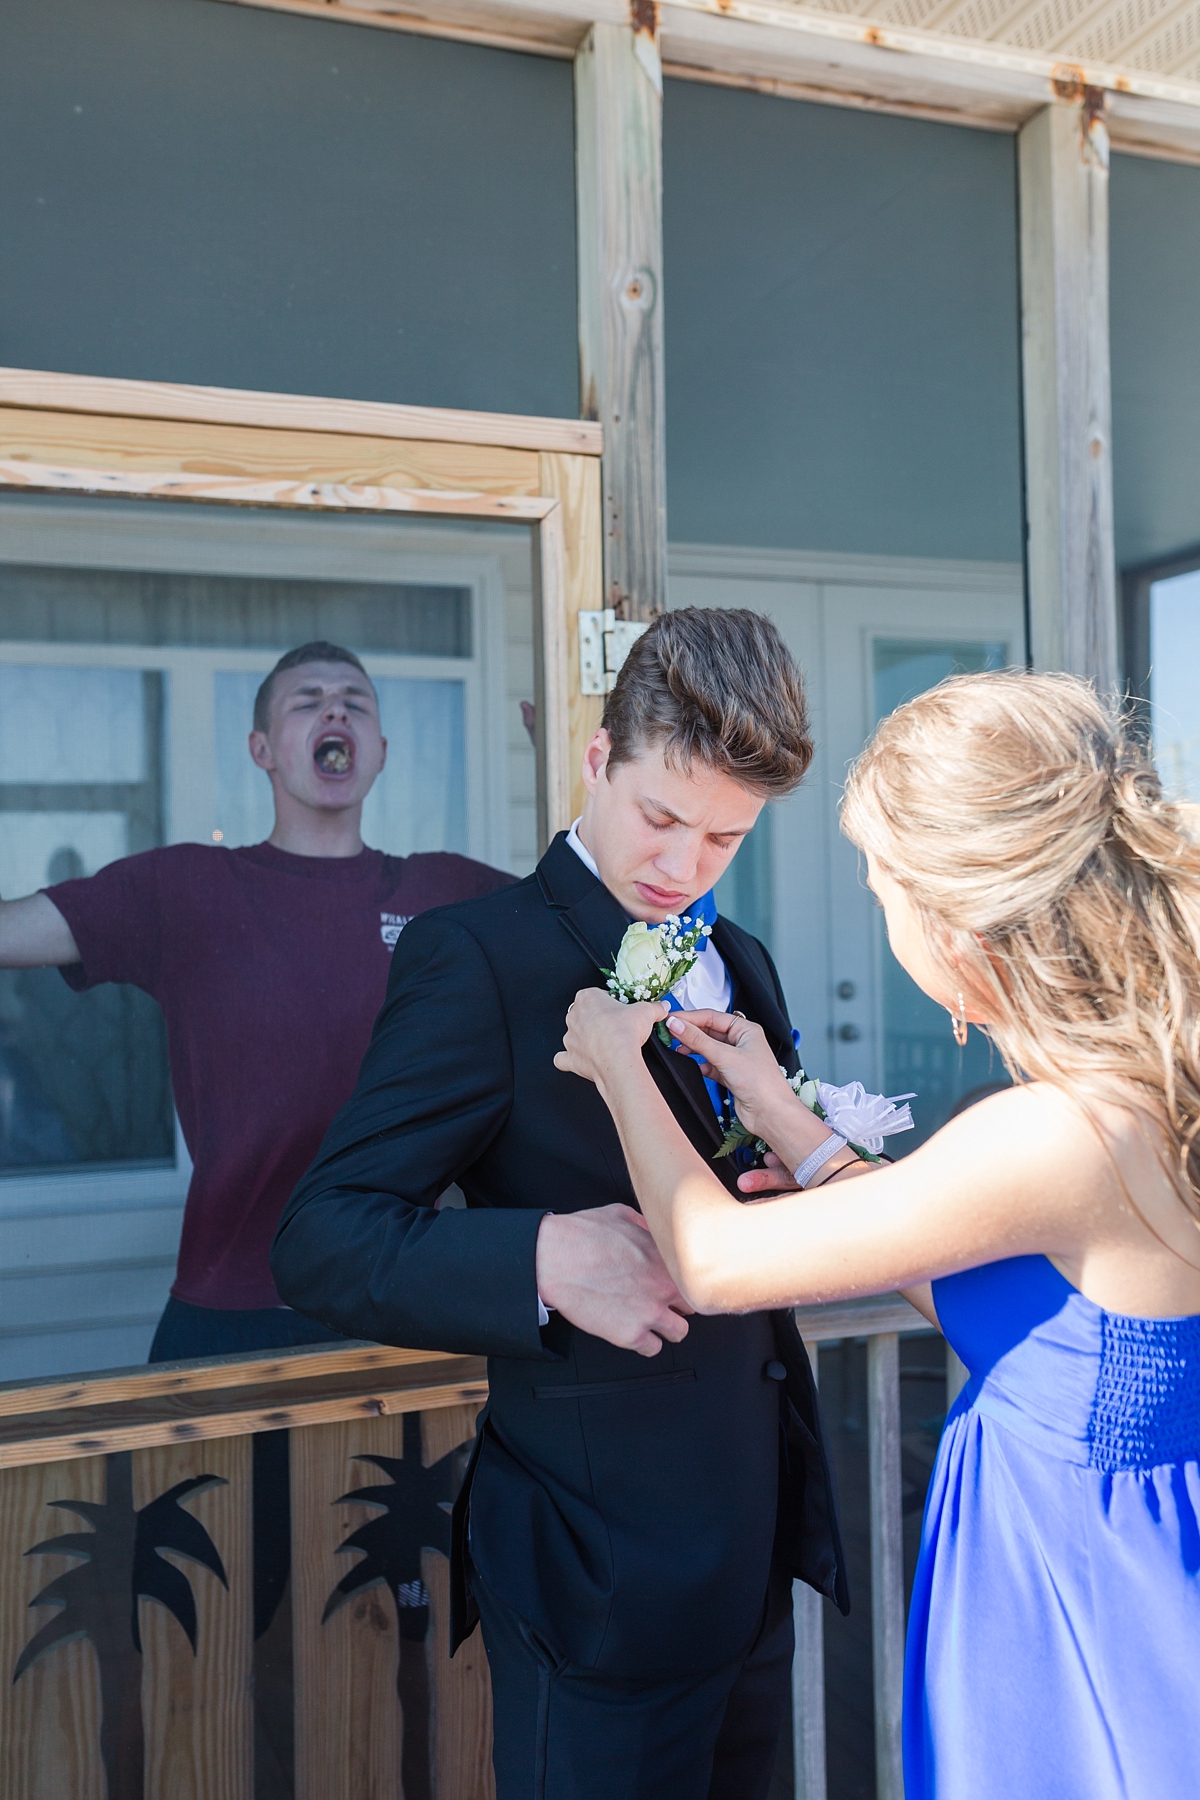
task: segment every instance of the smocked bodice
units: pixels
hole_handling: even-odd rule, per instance
[[[1147,1319],[1108,1312],[1086,1299],[1042,1256],[1028,1256],[990,1264],[934,1282],[934,1299],[944,1334],[972,1374],[954,1411],[973,1407],[1052,1455],[1102,1471],[1143,1469],[1200,1456],[1200,1315],[1169,1319]]]

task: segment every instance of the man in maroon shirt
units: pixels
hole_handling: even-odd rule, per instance
[[[133,984],[154,997],[165,1014],[175,1102],[193,1163],[175,1282],[152,1346],[151,1361],[280,1347],[330,1339],[330,1331],[281,1305],[268,1266],[268,1251],[285,1201],[313,1159],[329,1124],[351,1092],[385,991],[391,949],[407,920],[426,909],[483,894],[513,879],[485,865],[446,852],[395,857],[364,847],[360,832],[362,805],[387,756],[373,686],[355,655],[320,641],[287,653],[265,680],[256,700],[249,753],[273,785],[276,824],[267,842],[243,849],[180,843],[119,860],[97,873],[0,906],[0,967],[58,966],[76,991],[109,981]]]
[[[266,842],[245,849],[181,843],[117,861],[91,876],[0,905],[0,967],[58,966],[76,991],[109,981],[133,984],[153,996],[165,1014],[175,1103],[193,1164],[175,1281],[151,1348],[151,1362],[341,1341],[337,1334],[280,1303],[267,1254],[285,1202],[315,1156],[329,1123],[351,1093],[386,987],[390,955],[401,929],[417,913],[505,886],[513,877],[457,854],[435,853],[396,858],[364,846],[360,830],[362,803],[387,759],[374,689],[357,656],[335,645],[316,641],[281,657],[256,697],[249,755],[271,780],[275,825]],[[254,1637],[266,1634],[287,1585],[290,1561],[287,1432],[256,1435],[253,1457]],[[255,1666],[261,1723],[273,1750],[290,1732],[290,1680],[266,1642]]]

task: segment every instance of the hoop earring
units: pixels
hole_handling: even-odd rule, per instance
[[[959,1048],[966,1048],[968,1041],[968,1026],[965,1016],[965,1005],[961,991],[958,996],[959,1009],[957,1015],[950,1013],[954,1041]]]

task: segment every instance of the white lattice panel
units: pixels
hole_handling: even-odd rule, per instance
[[[1056,56],[1066,61],[1077,60],[1190,79],[1200,77],[1200,0],[803,0],[807,9]]]

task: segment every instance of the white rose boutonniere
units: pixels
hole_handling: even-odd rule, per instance
[[[636,921],[627,928],[617,952],[613,969],[606,971],[608,991],[622,1004],[660,1000],[689,972],[712,928],[691,918],[671,915],[659,926]],[[674,1043],[660,1022],[657,1033],[668,1044]]]

